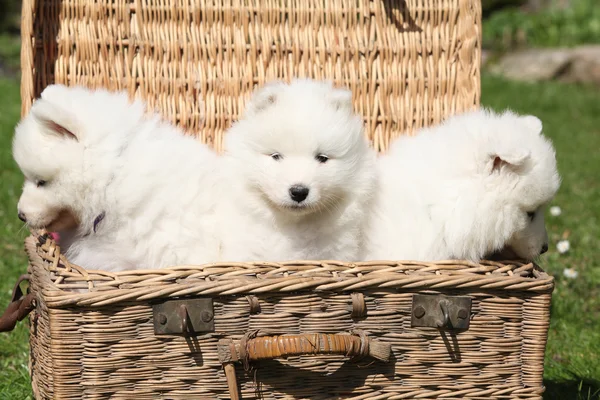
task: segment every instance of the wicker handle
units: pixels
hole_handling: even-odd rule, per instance
[[[34,294],[30,293],[23,297],[23,292],[20,286],[22,282],[29,279],[29,275],[25,274],[20,276],[13,289],[11,301],[3,314],[0,318],[0,332],[8,332],[13,330],[16,325],[17,321],[20,321],[26,317],[35,306],[34,302],[35,298]]]
[[[389,344],[373,340],[361,332],[351,334],[329,334],[317,333],[275,336],[265,336],[252,338],[246,337],[240,340],[235,341],[228,339],[219,340],[219,358],[222,363],[231,362],[246,362],[302,355],[335,354],[345,355],[352,358],[368,356],[381,361],[388,361],[390,356],[391,348]]]
[[[338,354],[353,358],[370,357],[380,361],[389,361],[391,350],[390,344],[377,341],[368,337],[361,331],[356,331],[351,334],[328,334],[318,333],[291,335],[255,337],[256,333],[246,335],[240,340],[223,339],[219,341],[218,346],[219,358],[224,367],[230,393],[232,400],[240,399],[233,362],[242,362],[247,370],[249,362],[253,361],[288,357],[289,356],[326,354]]]

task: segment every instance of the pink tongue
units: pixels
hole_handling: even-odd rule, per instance
[[[50,232],[49,234],[52,239],[56,242],[58,242],[60,238],[60,236],[58,232]]]

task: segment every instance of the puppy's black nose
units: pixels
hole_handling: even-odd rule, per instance
[[[309,193],[309,189],[305,186],[301,185],[294,185],[289,189],[289,193],[292,200],[298,203],[304,201],[307,197]]]
[[[21,221],[26,222],[26,219],[25,214],[19,211],[18,213],[18,217]]]
[[[543,254],[547,252],[548,250],[548,244],[543,244],[542,248],[541,249],[541,253],[539,254]]]

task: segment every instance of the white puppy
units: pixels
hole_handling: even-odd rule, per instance
[[[146,117],[144,104],[139,101],[130,103],[125,93],[117,94],[102,90],[92,91],[80,87],[68,88],[58,84],[46,88],[29,113],[17,127],[13,143],[13,155],[25,177],[24,187],[18,206],[19,217],[32,228],[60,232],[62,238],[69,238],[67,256],[72,262],[87,268],[114,271],[133,268],[157,268],[179,264],[197,264],[218,260],[219,242],[213,232],[215,221],[215,198],[211,192],[220,180],[217,171],[217,156],[209,148],[160,120],[158,116]]]
[[[247,107],[244,117],[232,127],[225,137],[225,154],[231,185],[235,187],[235,194],[222,202],[225,218],[221,227],[225,230],[222,260],[228,261],[273,261],[315,259],[357,260],[360,256],[363,224],[373,185],[375,155],[364,134],[362,120],[352,112],[351,91],[335,88],[329,83],[307,80],[296,80],[289,84],[274,81],[255,93]]]
[[[509,111],[499,115],[485,109],[451,117],[439,126],[421,130],[415,137],[404,136],[393,142],[387,155],[382,155],[378,161],[378,189],[367,232],[368,244],[367,259],[419,260],[467,259],[476,261],[497,251],[502,251],[504,257],[515,257],[530,260],[547,250],[548,240],[544,222],[544,210],[559,188],[560,180],[556,167],[555,152],[550,141],[542,135],[542,122],[534,116],[519,116]]]

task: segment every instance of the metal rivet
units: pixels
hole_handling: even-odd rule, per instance
[[[460,309],[458,312],[458,318],[462,319],[466,319],[468,315],[467,312],[468,311],[464,309]]]
[[[416,318],[421,318],[425,315],[425,311],[424,307],[420,306],[419,306],[414,309],[414,314]]]
[[[212,320],[213,318],[213,314],[209,311],[203,311],[201,314],[201,318],[203,322],[208,322]]]
[[[167,319],[166,315],[162,314],[159,314],[158,316],[158,320],[161,325],[162,325],[166,324],[167,320]]]

